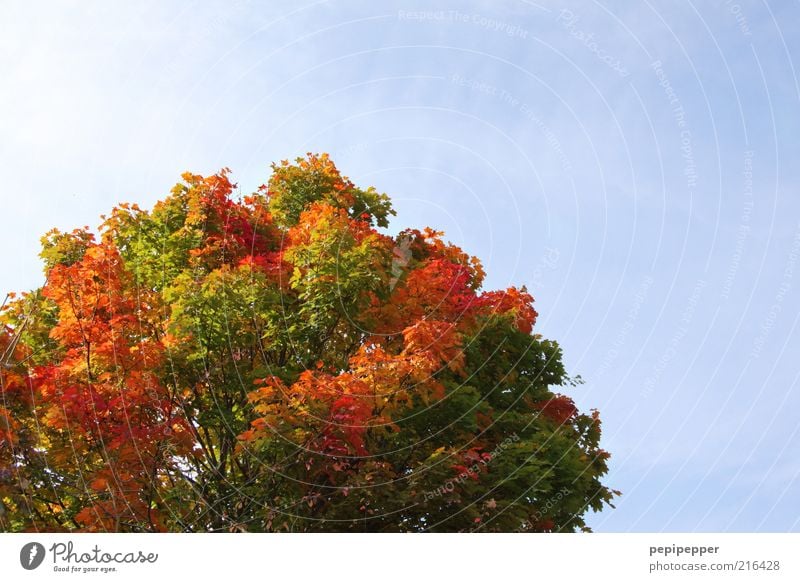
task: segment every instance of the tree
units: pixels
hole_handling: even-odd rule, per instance
[[[325,155],[311,155],[274,166],[269,183],[250,196],[237,197],[227,169],[207,178],[187,173],[169,196],[149,211],[124,203],[103,219],[97,237],[86,228],[67,233],[53,230],[42,238],[46,281],[40,289],[9,298],[2,308],[0,390],[0,529],[55,531],[567,531],[586,529],[584,514],[610,504],[617,493],[601,483],[609,454],[600,448],[599,413],[582,414],[561,390],[580,383],[566,374],[558,344],[533,333],[537,314],[526,288],[485,291],[482,264],[432,230],[406,230],[393,237],[380,230],[394,213],[387,195],[357,188]]]

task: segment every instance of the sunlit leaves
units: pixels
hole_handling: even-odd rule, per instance
[[[316,155],[310,154],[305,158],[298,158],[293,165],[287,160],[272,166],[273,173],[266,189],[269,197],[269,208],[277,223],[286,227],[294,226],[302,213],[315,202],[324,202],[333,206],[346,210],[350,217],[374,225],[385,227],[388,223],[388,217],[395,214],[388,197],[371,187],[365,190],[355,187],[351,181],[340,173],[327,154]]]

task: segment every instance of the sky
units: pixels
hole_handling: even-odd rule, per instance
[[[561,343],[567,368],[586,382],[568,390],[582,409],[598,408],[604,423],[603,446],[612,453],[606,484],[623,492],[615,507],[588,517],[595,531],[800,531],[800,389],[800,261],[800,81],[800,2],[755,0],[570,2],[512,0],[370,2],[361,0],[178,2],[103,2],[0,2],[0,203],[2,209],[0,294],[40,286],[39,237],[51,228],[93,227],[117,202],[128,201],[147,207],[166,195],[184,170],[207,175],[227,166],[244,194],[268,180],[270,162],[324,150],[355,183],[389,193],[397,211],[391,229],[432,226],[485,263],[488,289],[525,284],[536,298],[538,332]]]

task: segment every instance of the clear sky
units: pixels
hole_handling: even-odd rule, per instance
[[[325,150],[358,185],[373,185],[392,196],[398,213],[393,228],[430,225],[445,230],[450,239],[484,260],[490,288],[526,284],[536,297],[540,332],[562,343],[568,368],[587,382],[572,393],[582,408],[600,408],[604,422],[604,445],[613,455],[607,484],[624,492],[615,508],[589,518],[596,531],[800,531],[800,377],[800,163],[800,62],[800,3],[746,0],[537,3],[520,0],[375,2],[354,0],[233,2],[48,2],[3,2],[0,8],[0,199],[2,211],[0,293],[39,286],[38,238],[48,229],[92,225],[119,200],[149,205],[166,194],[184,170],[207,174],[228,166],[245,194],[268,179],[269,162]]]

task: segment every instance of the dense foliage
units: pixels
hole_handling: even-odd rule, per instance
[[[597,412],[582,415],[560,388],[576,384],[565,373],[558,344],[532,333],[537,314],[525,288],[484,292],[482,265],[432,230],[406,230],[393,237],[381,232],[394,212],[386,195],[354,186],[325,155],[274,165],[270,181],[251,196],[238,197],[226,171],[207,177],[190,174],[150,211],[124,203],[105,216],[96,237],[85,228],[67,233],[53,230],[42,238],[46,283],[38,290],[9,298],[2,309],[0,335],[0,531],[572,531],[585,528],[584,514],[608,505],[616,493],[601,484],[608,454],[599,447],[600,423]]]

